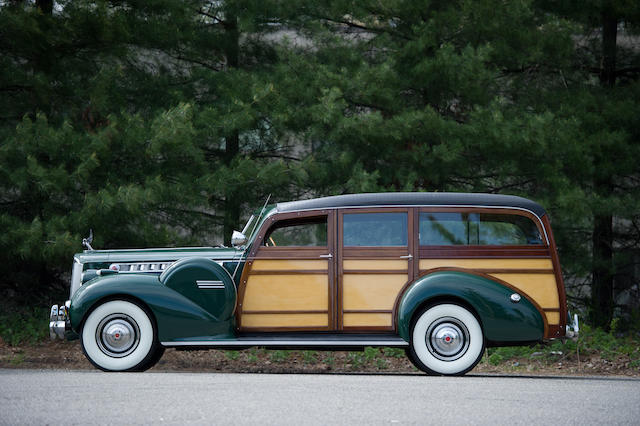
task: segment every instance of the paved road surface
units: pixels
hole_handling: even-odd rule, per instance
[[[577,424],[640,424],[640,380],[596,378],[543,378],[476,376],[449,378],[418,375],[304,375],[185,373],[161,373],[117,374],[88,371],[14,370],[0,370],[0,424],[84,424],[323,424],[377,424],[384,425],[407,424]]]

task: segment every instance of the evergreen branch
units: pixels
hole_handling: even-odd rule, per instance
[[[373,104],[355,100],[346,96],[343,96],[343,99],[352,105],[355,106],[377,110],[387,112],[391,112],[391,110],[382,107],[378,105]]]
[[[15,91],[29,91],[33,90],[33,86],[19,85],[9,85],[11,86],[0,87],[0,91],[10,92]]]
[[[295,157],[286,155],[272,154],[251,154],[252,158],[257,159],[274,158],[278,158],[286,160],[295,161],[303,161],[299,158]]]
[[[205,10],[200,9],[196,12],[199,14],[208,17],[212,19],[216,22],[220,24],[225,25],[225,22],[217,16],[204,11]]]
[[[217,72],[221,71],[221,68],[215,66],[205,62],[195,59],[186,57],[182,55],[173,55],[167,52],[168,56],[169,56],[175,59],[196,64],[211,70]]]
[[[332,23],[336,24],[345,25],[349,27],[359,29],[368,32],[378,34],[383,34],[387,33],[395,35],[406,40],[410,40],[412,39],[396,31],[392,31],[387,28],[375,28],[371,27],[348,20],[332,18],[324,16],[314,15],[310,15],[311,17],[326,21]]]
[[[176,212],[180,213],[193,214],[201,215],[217,220],[221,220],[220,225],[222,222],[223,216],[218,215],[211,213],[205,212],[207,211],[189,209],[166,206],[162,206],[162,210],[166,212]]]

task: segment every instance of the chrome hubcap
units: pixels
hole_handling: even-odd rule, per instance
[[[463,356],[468,348],[469,344],[469,332],[462,322],[452,317],[447,317],[439,319],[431,324],[426,334],[426,342],[430,352],[437,358],[444,361],[453,361]]]
[[[135,350],[139,342],[140,336],[139,328],[134,319],[124,314],[112,314],[102,320],[98,326],[96,332],[96,340],[102,352],[109,356],[118,358],[126,356]]]

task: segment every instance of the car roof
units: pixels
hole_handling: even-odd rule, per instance
[[[541,218],[545,213],[544,208],[537,203],[528,199],[511,195],[476,193],[419,192],[389,192],[387,193],[373,193],[351,194],[333,196],[311,199],[278,203],[275,209],[279,212],[286,212],[332,208],[365,207],[390,206],[461,206],[484,207],[502,207],[523,209],[531,212]]]

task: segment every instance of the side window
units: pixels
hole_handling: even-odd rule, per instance
[[[543,244],[542,238],[535,223],[530,219],[524,216],[508,214],[462,213],[435,213],[421,212],[419,223],[419,237],[421,245],[539,245]]]
[[[327,217],[313,218],[305,220],[285,220],[277,222],[268,232],[263,242],[263,246],[275,247],[278,246],[307,246],[316,247],[327,246]]]
[[[407,246],[408,242],[408,218],[407,213],[402,212],[400,213],[345,213],[343,217],[343,228],[344,246]]]

